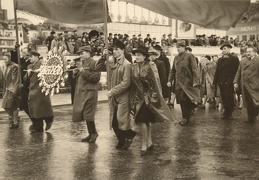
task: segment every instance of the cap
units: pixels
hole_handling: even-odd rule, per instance
[[[125,49],[125,45],[122,41],[118,40],[111,46],[114,48],[118,48],[122,50]]]
[[[55,34],[55,31],[51,31],[50,35],[51,34]]]
[[[86,52],[90,52],[88,53],[92,52],[91,49],[91,47],[89,46],[82,46],[82,48],[81,46],[77,52],[77,54],[78,54],[84,51]]]
[[[148,51],[148,55],[150,56],[151,55],[158,55],[157,51],[153,48],[150,48]]]
[[[41,54],[36,51],[31,51],[30,50],[29,55],[37,56],[41,56],[39,55]]]
[[[135,56],[135,53],[140,53],[144,55],[148,56],[148,49],[147,48],[143,46],[139,46],[139,47],[132,50],[132,52]]]
[[[192,48],[188,46],[184,49],[187,51],[188,51],[192,52]]]
[[[176,45],[177,47],[181,46],[179,47],[186,47],[186,44],[184,40],[179,40]]]
[[[224,47],[227,47],[232,48],[232,45],[226,42],[225,43],[224,42],[220,48],[222,51]]]

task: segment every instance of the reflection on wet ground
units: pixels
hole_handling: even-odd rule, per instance
[[[259,179],[259,123],[249,124],[244,123],[246,116],[245,110],[237,110],[234,114],[235,119],[229,120],[220,120],[220,111],[209,108],[207,110],[197,109],[191,120],[190,126],[182,127],[177,124],[177,119],[173,124],[168,122],[153,125],[153,142],[155,146],[153,151],[146,156],[140,156],[141,137],[139,132],[129,150],[125,151],[117,150],[115,146],[117,142],[113,132],[109,128],[108,113],[108,103],[100,103],[97,110],[96,121],[99,136],[95,144],[80,143],[81,139],[87,135],[86,127],[84,122],[72,122],[71,119],[72,110],[71,106],[63,106],[55,108],[55,122],[52,129],[48,132],[40,134],[31,134],[27,131],[31,123],[24,113],[21,113],[21,124],[18,130],[9,130],[7,116],[3,113],[0,114],[0,123],[1,127],[0,138],[0,179],[86,179],[95,180],[145,179],[149,180],[154,179],[188,179],[192,180],[201,179]],[[171,111],[178,120],[181,116],[179,106]]]

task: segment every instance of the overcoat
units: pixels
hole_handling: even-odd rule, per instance
[[[255,105],[258,106],[259,106],[259,56],[255,56],[253,59],[249,60],[248,59],[246,56],[244,56],[241,61],[238,69],[236,73],[235,78],[233,82],[241,85],[242,91],[242,96],[245,98],[244,88],[247,88],[246,89],[251,96]],[[244,107],[247,107],[246,102],[245,100],[244,103]]]
[[[112,97],[112,98],[109,99],[110,103],[110,127],[116,110],[117,107],[117,113],[118,125],[119,129],[123,130],[127,130],[131,129],[130,107],[129,100],[129,92],[131,73],[131,64],[123,55],[117,62],[113,56],[109,61],[108,70],[110,73],[110,77],[106,80],[110,81],[111,89],[110,89]],[[102,57],[97,63],[96,68],[100,71],[106,71],[106,68],[105,57]]]
[[[73,106],[73,121],[80,121],[84,120],[89,121],[94,121],[94,117],[97,105],[98,93],[98,83],[100,80],[101,73],[96,70],[95,68],[96,62],[94,59],[90,58],[82,62],[83,66],[83,70],[79,72],[75,75],[76,77],[76,83],[74,99]]]
[[[197,64],[195,59],[193,55],[190,53],[182,52],[184,53],[180,53],[175,57],[173,66],[170,72],[168,82],[172,82],[172,80],[175,80],[175,91],[181,90],[185,91],[184,92],[192,102],[200,102],[200,95],[199,88],[197,87],[193,87],[194,84],[199,85],[199,80]],[[179,96],[181,97],[177,97],[177,103],[181,103],[180,102],[184,97]]]
[[[39,85],[40,81],[38,77],[38,73],[34,72],[33,71],[29,77],[27,73],[24,77],[24,81],[27,81],[28,77],[30,82],[29,89],[29,94],[28,101],[30,116],[32,118],[38,118],[51,117],[55,116],[53,114],[52,103],[51,105],[50,95],[45,95],[45,93],[42,93],[42,89]],[[35,64],[30,64],[27,69],[38,70],[42,64],[42,60],[39,60],[34,63]]]
[[[131,109],[134,114],[135,119],[143,103],[147,103],[146,104],[148,108],[153,114],[158,122],[169,121],[173,121],[173,117],[164,99],[163,99],[161,86],[157,68],[155,63],[153,62],[151,62],[145,61],[141,63],[137,63],[132,66],[132,71],[130,93],[130,101]]]
[[[157,59],[163,62],[164,62],[166,74],[166,81],[168,80],[170,69],[170,64],[169,60],[165,55],[161,54]],[[169,98],[170,92],[169,86],[168,88],[166,84],[164,88],[163,86],[163,97],[165,98]],[[161,83],[162,85],[162,82]]]
[[[167,89],[168,89],[167,84],[166,71],[164,62],[161,61],[157,59],[155,60],[154,61],[154,62],[157,68],[159,77],[162,90],[162,92],[163,98],[167,98],[169,97],[169,93]]]
[[[20,82],[19,73],[19,69],[18,65],[12,62],[5,68],[2,78],[3,79],[0,79],[3,83],[3,95],[2,108],[15,109],[19,107],[21,96],[20,98],[19,89]]]
[[[206,82],[205,80],[206,86],[207,98],[214,98],[215,93],[213,92],[215,91],[213,87],[214,75],[215,75],[216,67],[216,63],[212,61],[210,61],[206,63],[206,67],[205,70],[206,74],[205,78]]]

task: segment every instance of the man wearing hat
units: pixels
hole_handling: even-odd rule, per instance
[[[222,100],[224,108],[222,119],[231,119],[232,117],[232,113],[234,110],[234,88],[233,81],[239,65],[239,60],[237,56],[231,54],[229,50],[233,47],[228,43],[223,43],[223,44],[220,48],[222,51],[222,56],[223,57],[219,58],[215,73],[214,80],[213,82],[214,88],[218,85],[219,87]]]
[[[175,87],[173,87],[173,92],[175,92],[176,96],[176,100],[178,104],[180,104],[182,112],[182,120],[180,121],[180,125],[184,126],[184,125],[188,124],[190,120],[191,112],[196,106],[196,103],[200,102],[200,97],[198,85],[199,85],[198,70],[197,64],[194,57],[191,53],[186,53],[185,50],[186,44],[185,46],[185,41],[179,41],[177,44],[177,50],[179,54],[175,57],[173,66],[170,72],[168,82],[168,86],[171,87],[172,85],[173,80],[174,82]]]
[[[30,117],[32,121],[32,124],[29,129],[31,133],[44,132],[43,128],[44,124],[43,125],[43,120],[45,120],[46,125],[45,129],[46,131],[50,129],[52,125],[54,117],[53,112],[50,96],[51,95],[45,95],[45,94],[41,92],[41,88],[39,85],[40,81],[38,77],[39,69],[40,68],[42,64],[42,60],[40,60],[40,54],[36,51],[32,51],[28,54],[30,54],[30,63],[32,63],[28,66],[26,75],[24,77],[24,81],[29,80],[29,94],[28,103],[29,107]]]
[[[106,49],[103,54],[105,54],[101,58],[97,63],[96,67],[99,71],[109,71],[110,73],[109,79],[106,80],[110,82],[109,90],[107,94],[110,101],[110,122],[113,129],[118,140],[118,144],[117,144],[116,148],[121,149],[127,149],[131,146],[132,141],[136,134],[131,128],[131,124],[129,98],[129,90],[131,78],[131,66],[130,62],[125,59],[124,52],[125,46],[123,42],[117,41],[113,46],[113,56],[111,60],[107,62],[105,56],[108,53]],[[106,63],[109,63],[108,70],[106,68]]]
[[[158,73],[160,80],[162,91],[163,98],[168,98],[169,94],[168,96],[169,93],[167,89],[168,89],[167,84],[166,70],[165,65],[163,61],[157,59],[158,55],[157,49],[156,51],[154,48],[150,48],[148,51],[148,55],[150,60],[155,63],[157,67]]]
[[[46,38],[45,43],[47,46],[48,47],[48,51],[50,51],[51,47],[52,40],[55,38],[55,31],[51,31],[49,36]]]
[[[98,91],[98,83],[100,80],[101,73],[95,69],[96,62],[91,56],[91,46],[82,46],[77,53],[81,56],[76,63],[76,69],[74,69],[73,73],[76,78],[76,83],[73,108],[73,121],[86,121],[88,131],[89,135],[81,140],[85,142],[94,143],[98,136],[95,125],[95,112],[97,107]]]
[[[170,63],[168,58],[163,54],[163,50],[161,46],[157,45],[155,46],[154,47],[155,51],[156,49],[157,55],[157,60],[158,60],[164,63],[166,76],[166,81],[168,80],[170,69]],[[163,96],[165,98],[170,98],[169,89],[166,85],[164,91],[165,91],[165,95],[164,93]]]

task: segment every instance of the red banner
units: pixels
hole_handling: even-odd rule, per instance
[[[64,23],[75,24],[95,24],[104,22],[103,7],[103,0],[17,0],[17,10],[19,10],[50,19],[60,22]],[[108,17],[108,22],[112,22],[109,16]]]
[[[226,30],[235,25],[244,13],[248,8],[250,4],[250,0],[120,0],[140,6],[149,10],[163,15],[167,17],[193,23],[207,28],[220,29]]]

